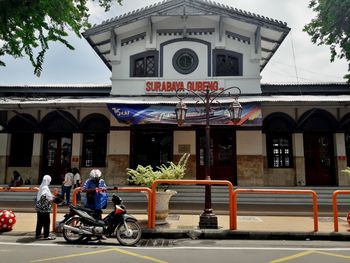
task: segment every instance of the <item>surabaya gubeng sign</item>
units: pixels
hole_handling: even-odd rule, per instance
[[[157,93],[168,94],[176,93],[177,90],[182,91],[186,89],[190,90],[194,92],[199,92],[204,91],[208,89],[211,91],[218,91],[224,89],[224,80],[160,80],[147,80],[145,83],[145,94]]]

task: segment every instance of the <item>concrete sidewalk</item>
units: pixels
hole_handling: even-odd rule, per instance
[[[198,228],[200,209],[188,210],[172,209],[168,219],[168,224],[162,225],[157,225],[155,229],[151,229],[147,228],[147,216],[144,209],[134,209],[129,209],[129,213],[134,215],[139,221],[143,229],[143,236],[146,238],[197,238],[220,239],[269,239],[292,240],[350,240],[350,228],[343,212],[339,214],[339,233],[333,232],[333,218],[329,213],[324,216],[319,215],[319,232],[314,232],[312,209],[305,211],[299,213],[303,215],[296,215],[290,214],[287,216],[280,214],[269,215],[267,210],[261,214],[256,213],[250,216],[248,211],[242,211],[238,213],[237,230],[229,230],[229,217],[227,211],[217,211],[219,229],[207,229],[203,230]],[[11,210],[15,212],[17,221],[12,231],[3,233],[2,235],[34,235],[34,231],[36,222],[36,214],[33,208],[28,207],[23,211],[24,207],[15,207],[13,206]],[[68,207],[60,207],[57,216],[57,221],[61,221]],[[0,209],[6,208],[0,204]],[[274,207],[275,211],[279,207]],[[106,208],[106,213],[110,210]],[[283,213],[282,205],[280,208]]]

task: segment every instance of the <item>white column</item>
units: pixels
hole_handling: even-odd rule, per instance
[[[194,131],[174,131],[173,152],[174,155],[181,155],[185,153],[190,153],[191,155],[195,155],[196,153],[196,132]]]
[[[35,157],[40,157],[42,154],[42,141],[43,135],[40,133],[36,133],[34,134],[33,143],[33,147],[32,156]]]
[[[71,163],[71,167],[79,167],[81,162],[80,161],[82,149],[82,134],[78,133],[73,133],[72,140],[72,152]]]
[[[237,131],[236,135],[237,147],[237,155],[263,155],[264,151],[263,150],[263,138],[262,131]]]
[[[257,131],[237,131],[236,134],[237,170],[237,181],[238,185],[243,186],[247,185],[252,186],[264,186],[264,171],[263,158],[264,152],[263,139],[264,137],[261,130]]]
[[[293,147],[294,145],[293,151],[295,159],[295,166],[296,182],[297,186],[305,186],[306,184],[305,169],[305,164],[303,138],[303,134],[301,133],[297,133],[293,134]]]
[[[108,151],[109,155],[129,155],[130,153],[130,131],[111,131],[110,134],[109,138]]]
[[[350,179],[347,173],[342,173],[342,170],[346,168],[347,166],[347,160],[346,151],[345,138],[344,133],[338,133],[334,134],[334,141],[335,161],[336,177],[339,186],[349,186],[350,184]]]
[[[9,144],[8,146],[10,135],[6,133],[0,133],[0,157],[5,156],[7,156],[9,152]]]

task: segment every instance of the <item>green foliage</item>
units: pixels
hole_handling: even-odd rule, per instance
[[[143,185],[150,188],[155,180],[162,179],[172,179],[170,180],[180,179],[184,177],[186,171],[186,167],[190,154],[184,154],[179,161],[177,165],[172,162],[169,162],[169,165],[162,164],[162,165],[157,167],[157,170],[153,170],[153,167],[149,165],[145,167],[139,164],[136,169],[127,168],[127,174],[129,175],[128,182],[138,185]]]
[[[340,171],[344,173],[349,176],[350,176],[350,167],[348,167],[343,170]]]
[[[40,77],[45,54],[49,47],[49,42],[60,42],[70,49],[75,49],[66,40],[69,31],[73,31],[77,36],[81,37],[80,32],[89,28],[89,10],[87,7],[87,0],[0,0],[0,56],[9,55],[16,58],[28,56],[34,68],[34,74]],[[117,3],[121,4],[121,0],[98,0],[100,6],[108,11],[113,3]],[[5,66],[4,62],[0,60],[0,66]]]
[[[344,58],[349,62],[350,60],[350,0],[310,0],[309,7],[316,13],[316,17],[302,29],[309,34],[312,42],[318,45],[326,45],[330,46],[331,58],[332,63],[336,58],[342,59]],[[350,82],[350,74],[346,74],[344,77]]]

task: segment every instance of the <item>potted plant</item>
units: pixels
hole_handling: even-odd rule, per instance
[[[128,182],[138,185],[142,185],[151,188],[154,181],[160,179],[180,179],[184,177],[186,169],[187,162],[189,158],[190,154],[184,154],[180,159],[178,163],[169,162],[167,166],[166,164],[159,165],[155,171],[151,165],[145,166],[139,165],[134,169],[127,168],[127,174],[129,175]],[[170,187],[168,186],[161,185],[157,187],[156,210],[156,224],[163,224],[167,223],[166,218],[169,212],[169,202],[171,197],[177,193],[176,191],[168,189]]]
[[[339,177],[339,186],[349,186],[350,184],[350,167],[346,167],[345,169],[341,170],[341,173]]]

